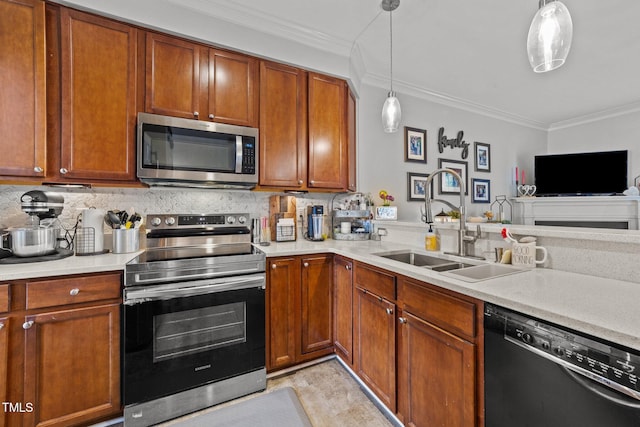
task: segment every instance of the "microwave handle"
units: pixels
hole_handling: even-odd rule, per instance
[[[235,173],[239,174],[242,173],[243,155],[243,140],[241,135],[236,135],[236,150],[235,169]]]

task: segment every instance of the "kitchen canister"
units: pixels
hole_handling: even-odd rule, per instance
[[[103,228],[105,212],[104,210],[92,208],[82,210],[81,214],[82,216],[82,228],[85,229],[92,230],[92,233],[86,233],[86,235],[89,239],[89,241],[85,242],[85,247],[84,254],[98,253],[102,253],[104,249],[104,230]]]
[[[140,230],[135,228],[129,229],[113,229],[112,240],[113,238],[113,243],[112,250],[114,254],[135,252],[138,251],[140,246],[139,241]]]

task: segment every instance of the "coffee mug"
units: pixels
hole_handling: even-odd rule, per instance
[[[541,264],[545,262],[547,258],[547,252],[546,248],[540,246],[536,246],[535,242],[528,243],[513,243],[512,250],[511,261],[513,265],[528,268],[535,268],[537,264]],[[537,251],[540,251],[544,254],[541,260],[536,259],[536,255]]]

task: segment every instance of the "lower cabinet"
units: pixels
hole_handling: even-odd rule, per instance
[[[399,315],[398,366],[398,416],[406,426],[429,426],[470,427],[483,424],[478,398],[482,394],[479,367],[477,362],[479,333],[476,327],[479,323],[477,315],[482,313],[475,301],[462,299],[436,290],[421,282],[406,278],[400,278],[398,288],[398,302],[403,306]]]
[[[332,304],[333,284],[332,255],[321,254],[310,256],[278,257],[268,259],[267,286],[267,370],[272,371],[332,353],[333,349],[333,309]]]
[[[353,262],[346,258],[339,256],[334,256],[334,298],[333,302],[334,318],[334,327],[333,332],[335,353],[345,362],[351,367],[353,364],[353,315],[354,311],[353,296]]]
[[[89,425],[121,414],[120,383],[120,332],[121,272],[76,276],[67,276],[10,283],[12,299],[8,318],[10,327],[0,328],[0,376],[2,372],[4,352],[8,351],[8,370],[6,375],[9,389],[4,400],[12,405],[1,425],[29,427],[36,426],[58,426]],[[8,340],[8,345],[3,344],[3,340]],[[0,318],[0,323],[8,324]]]
[[[355,372],[360,378],[377,396],[388,408],[395,412],[396,408],[396,359],[395,294],[395,277],[389,273],[361,263],[356,263],[355,276],[354,305],[354,340]]]

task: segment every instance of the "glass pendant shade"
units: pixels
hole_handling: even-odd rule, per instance
[[[401,118],[401,109],[399,101],[396,97],[394,92],[389,92],[387,99],[386,99],[382,109],[382,118],[383,128],[384,132],[391,133],[395,132],[398,130]]]
[[[534,72],[539,73],[550,71],[563,65],[568,55],[571,46],[573,26],[569,11],[562,2],[555,0],[548,1],[541,0],[539,9],[534,17],[529,30],[527,42],[527,49],[529,61]]]

